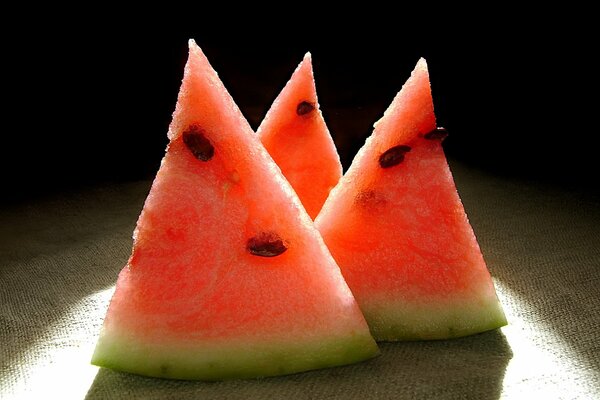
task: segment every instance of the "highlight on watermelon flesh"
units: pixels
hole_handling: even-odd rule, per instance
[[[358,306],[334,261],[296,195],[251,129],[199,47],[190,39],[190,49],[176,108],[168,134],[170,142],[136,226],[132,255],[119,275],[114,295],[110,303],[92,360],[95,365],[148,376],[182,379],[218,380],[228,378],[246,378],[285,374],[360,361],[378,355],[378,349]]]
[[[443,339],[468,335],[501,327],[507,323],[479,246],[456,189],[441,143],[445,135],[443,128],[437,129],[426,61],[420,59],[411,75],[381,119],[374,126],[374,131],[360,150],[346,173],[332,191],[315,222],[361,308],[376,340],[398,340]]]
[[[337,183],[342,175],[342,167],[335,145],[324,120],[318,102],[313,74],[311,55],[307,53],[282,91],[278,96],[267,113],[257,132],[263,144],[296,192],[310,217],[314,219],[318,214],[330,191]]]

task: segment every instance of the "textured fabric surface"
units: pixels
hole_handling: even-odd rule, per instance
[[[274,378],[207,383],[154,379],[97,368],[88,364],[118,273],[130,255],[132,230],[150,185],[145,182],[99,187],[3,208],[0,214],[0,398],[153,399],[248,399],[252,398],[287,399],[413,399],[417,398],[460,399],[529,398],[600,398],[600,346],[597,341],[600,328],[600,204],[598,198],[496,177],[453,163],[452,167],[460,193],[490,269],[510,325],[502,329],[465,338],[443,341],[381,344],[382,356],[359,364]]]

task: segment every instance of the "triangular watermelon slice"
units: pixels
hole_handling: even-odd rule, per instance
[[[323,118],[318,103],[310,53],[307,53],[280,94],[271,107],[257,131],[263,144],[280,168],[282,172],[296,192],[310,217],[314,219],[318,214],[330,191],[338,182],[342,175],[342,168],[337,150]]]
[[[119,276],[92,361],[95,365],[156,377],[215,380],[227,378],[277,375],[355,362],[375,356],[378,350],[361,313],[337,266],[294,192],[251,129],[199,47],[190,40],[190,52],[173,120],[169,130],[170,143],[137,224],[132,255]]]
[[[436,127],[433,104],[426,61],[421,58],[412,74],[381,119],[375,124],[373,132],[356,156],[347,172],[331,193],[315,222],[358,302],[377,340],[441,339],[462,336],[493,329],[505,325],[506,320],[481,252],[459,197],[441,145],[446,130]]]

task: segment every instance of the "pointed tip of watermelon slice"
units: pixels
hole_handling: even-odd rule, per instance
[[[269,125],[272,121],[273,116],[279,113],[281,108],[285,108],[291,102],[297,102],[296,98],[298,93],[302,93],[305,100],[311,102],[318,109],[319,107],[314,78],[312,64],[312,56],[310,52],[307,52],[292,74],[292,75],[273,103],[257,130],[257,134],[261,137],[271,130]],[[296,103],[288,108],[294,110],[293,115],[295,116]]]
[[[380,132],[393,132],[393,136],[386,139],[400,143],[408,143],[420,134],[427,133],[436,127],[436,122],[428,68],[425,58],[421,57],[417,62],[409,78],[398,92],[385,112],[382,118],[375,122],[374,127],[373,136],[378,137]],[[416,124],[410,126],[403,123],[410,115],[414,115],[414,120]]]
[[[188,41],[188,47],[190,56],[192,54],[203,55],[203,53],[201,49],[193,38],[190,38]],[[189,63],[189,58],[188,61]]]
[[[192,81],[197,80],[197,76],[203,75],[197,72],[204,70],[204,74],[211,75],[211,72],[216,75],[204,53],[193,38],[189,38],[188,41],[188,55],[184,70],[181,87],[178,97],[178,101],[173,116],[182,112],[181,108],[181,104],[186,103],[182,99],[189,91],[188,87],[190,87]],[[180,128],[176,126],[172,123],[169,127],[167,134],[167,137],[171,140],[175,139]],[[173,121],[178,120],[175,117]]]
[[[197,54],[202,54],[200,55],[204,56],[204,54],[200,46],[196,43],[195,39],[191,38],[189,39],[188,40],[188,48],[191,53],[192,51]]]
[[[304,74],[312,81],[312,87],[316,96],[316,88],[314,82],[314,76],[312,62],[312,56],[310,52],[307,52],[304,56],[302,60],[298,65],[291,78],[290,77],[290,82],[296,79],[300,79],[298,77]]]
[[[189,52],[187,64],[189,65],[193,63],[197,64],[199,62],[210,64],[204,53],[201,48],[194,39],[190,38],[188,41]]]
[[[216,71],[201,48],[192,37],[188,41],[188,48],[189,46],[187,61],[185,65],[181,86],[175,111],[173,114],[173,121],[169,128],[167,135],[172,142],[181,132],[184,127],[196,122],[195,120],[185,119],[181,119],[175,116],[180,114],[185,115],[193,115],[196,120],[201,116],[207,102],[199,99],[189,94],[199,91],[197,87],[203,87],[208,93],[212,92],[207,88],[216,87],[223,91],[226,95],[218,101],[224,101],[219,109],[234,111],[234,118],[241,124],[252,130],[236,104],[225,88]],[[205,114],[204,117],[217,121],[221,117],[209,118]],[[176,123],[181,120],[185,122]],[[213,116],[217,115],[212,113]]]

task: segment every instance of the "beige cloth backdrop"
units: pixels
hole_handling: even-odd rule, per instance
[[[149,187],[149,181],[91,188],[3,208],[0,214],[0,398],[101,399],[414,399],[418,398],[457,399],[538,398],[559,399],[600,398],[600,202],[597,197],[491,176],[452,162],[458,187],[482,248],[511,325],[499,330],[456,340],[381,344],[382,356],[360,364],[261,380],[241,380],[211,383],[154,379],[96,368],[88,364],[118,273],[129,255],[133,228]]]

